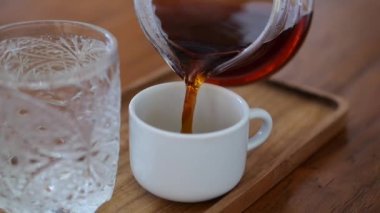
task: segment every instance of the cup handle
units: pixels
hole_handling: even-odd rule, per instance
[[[273,123],[272,118],[268,112],[262,109],[258,108],[252,108],[254,109],[250,109],[249,120],[255,119],[259,119],[263,121],[264,122],[257,134],[249,139],[248,146],[248,151],[252,150],[256,148],[265,142],[269,136],[272,130]]]

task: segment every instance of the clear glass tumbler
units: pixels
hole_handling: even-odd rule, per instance
[[[0,27],[0,208],[8,212],[78,212],[82,213],[93,212],[102,204],[111,198],[115,182],[119,152],[120,106],[120,88],[119,65],[116,40],[110,33],[99,27],[83,23],[68,21],[34,21],[8,25]]]

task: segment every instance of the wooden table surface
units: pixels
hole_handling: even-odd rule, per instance
[[[314,21],[309,35],[300,52],[282,71],[273,77],[322,89],[343,96],[351,105],[345,130],[338,135],[319,151],[245,211],[250,212],[380,212],[380,0],[316,0],[315,5]],[[115,34],[119,42],[123,86],[130,84],[165,65],[162,60],[146,40],[139,28],[133,11],[132,0],[80,0],[76,1],[48,0],[0,0],[0,25],[20,21],[39,19],[68,19],[89,22],[105,27]]]

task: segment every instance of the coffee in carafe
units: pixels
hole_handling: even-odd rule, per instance
[[[193,116],[196,103],[197,92],[205,81],[225,86],[242,85],[268,76],[274,73],[284,66],[294,55],[301,45],[308,31],[312,15],[311,6],[309,11],[302,11],[306,9],[291,3],[302,4],[299,0],[292,1],[280,0],[270,1],[266,0],[236,1],[211,0],[207,1],[201,0],[150,0],[149,2],[156,24],[156,37],[150,35],[150,31],[144,25],[144,21],[140,20],[148,36],[152,42],[176,73],[185,81],[187,89],[182,119],[182,133],[191,133]],[[276,11],[278,7],[287,5],[283,10]],[[145,4],[145,8],[150,6]]]

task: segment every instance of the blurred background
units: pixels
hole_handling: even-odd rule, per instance
[[[357,69],[364,69],[380,59],[380,22],[380,0],[315,0],[314,18],[310,32],[303,46],[295,58],[277,75],[284,78],[291,76],[290,80],[304,83],[315,86],[324,86],[329,83],[331,89],[336,89],[341,83],[349,81],[354,77]],[[133,0],[78,0],[74,1],[48,0],[0,0],[0,25],[20,21],[39,19],[65,19],[83,21],[99,25],[108,29],[118,38],[123,81],[124,85],[132,82],[148,73],[153,72],[164,65],[163,61],[151,46],[143,35],[138,25],[133,8]]]
[[[305,42],[296,56],[285,68],[273,77],[325,90],[341,96],[350,102],[351,109],[348,117],[346,131],[339,135],[252,206],[246,211],[251,212],[308,212],[311,208],[317,212],[380,212],[380,136],[380,0],[316,0],[312,25]],[[111,31],[119,41],[123,87],[141,79],[165,66],[163,61],[147,41],[140,29],[134,14],[132,0],[0,0],[0,25],[21,21],[40,19],[63,19],[83,21],[99,25]]]

